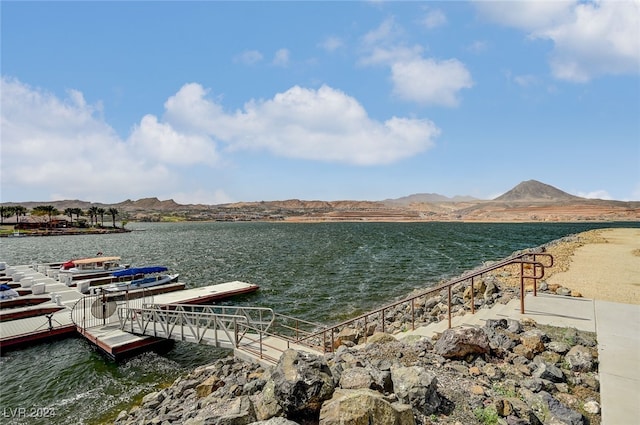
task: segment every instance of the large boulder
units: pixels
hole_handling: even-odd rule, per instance
[[[282,414],[283,410],[278,401],[275,394],[275,384],[273,380],[269,380],[263,388],[261,392],[252,396],[252,400],[254,404],[255,413],[258,420],[266,420]]]
[[[214,392],[225,385],[225,382],[218,377],[214,375],[208,378],[196,387],[196,393],[198,397],[202,398],[207,396]]]
[[[393,367],[391,370],[391,376],[394,392],[400,401],[410,405],[419,411],[427,415],[434,413],[440,405],[440,399],[437,393],[437,378],[434,374],[419,366],[414,366],[410,367]]]
[[[490,345],[489,340],[486,334],[482,329],[471,327],[457,328],[445,330],[434,346],[435,353],[445,358],[462,359],[471,354],[484,354],[490,352]]]
[[[527,405],[531,407],[534,413],[541,423],[553,425],[582,425],[586,422],[584,416],[580,413],[571,409],[552,396],[548,392],[544,391],[535,394],[530,391],[521,388],[519,394],[522,399]]]
[[[268,420],[266,420],[254,422],[248,425],[298,425],[298,423],[294,422],[282,417],[276,417]]]
[[[592,354],[590,350],[582,345],[577,345],[572,347],[565,356],[565,359],[569,367],[573,371],[586,372],[590,371],[593,367],[593,363],[594,359]]]
[[[543,332],[537,329],[533,329],[526,332],[520,336],[520,341],[522,345],[533,353],[536,354],[544,352],[546,348],[545,343],[548,339],[547,335]]]
[[[334,380],[330,369],[323,357],[309,353],[289,349],[284,352],[270,377],[274,384],[274,394],[287,417],[292,420],[313,418],[317,419],[322,403],[332,397],[334,390]]]
[[[184,422],[185,425],[200,425],[205,424],[228,425],[248,425],[256,420],[252,402],[248,396],[242,396],[236,398],[220,400],[205,407],[199,410],[197,416],[189,419]]]
[[[366,368],[360,367],[354,367],[345,370],[342,372],[339,383],[340,387],[344,389],[349,389],[372,388],[374,385],[374,381],[372,376],[370,372]]]
[[[347,390],[337,388],[332,399],[323,404],[320,414],[319,425],[367,425],[371,424],[382,425],[413,425],[415,422],[411,406],[405,404],[388,402],[379,392],[367,389]]]

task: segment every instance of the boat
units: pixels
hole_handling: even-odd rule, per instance
[[[69,285],[71,281],[89,278],[91,277],[108,276],[111,272],[128,268],[129,266],[120,264],[121,258],[116,256],[98,256],[96,257],[75,259],[62,263],[58,271],[58,280]]]
[[[179,274],[167,274],[168,268],[161,266],[150,266],[148,267],[144,267],[130,268],[113,272],[112,275],[117,278],[131,276],[144,275],[140,278],[135,278],[129,281],[113,283],[104,287],[104,290],[108,292],[117,292],[152,287],[166,284],[178,281]]]
[[[126,267],[121,265],[120,264],[121,257],[111,256],[97,256],[97,257],[74,259],[63,263],[60,267],[60,272],[79,273],[102,272],[106,271],[123,269]]]
[[[10,285],[6,284],[0,284],[0,300],[8,300],[16,298],[20,296],[20,294],[13,288]]]

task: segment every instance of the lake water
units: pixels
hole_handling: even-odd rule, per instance
[[[117,255],[132,266],[165,265],[190,287],[240,280],[260,285],[259,292],[233,300],[233,304],[271,307],[277,312],[316,322],[332,324],[406,295],[414,289],[427,287],[480,265],[484,261],[501,259],[518,250],[534,247],[571,234],[602,227],[640,227],[640,223],[542,223],[520,224],[458,223],[246,223],[130,223],[126,226],[135,231],[126,234],[9,238],[0,239],[0,259],[11,265],[51,262],[97,254]],[[107,359],[82,338],[70,338],[7,353],[0,358],[0,424],[40,424],[97,423],[113,417],[146,394],[194,368],[231,353],[211,347],[179,342],[163,353],[148,352],[117,363]]]

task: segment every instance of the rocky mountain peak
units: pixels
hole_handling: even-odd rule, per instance
[[[504,194],[494,199],[494,201],[519,202],[517,201],[540,202],[573,201],[583,199],[560,190],[550,185],[534,180],[530,180],[522,182]]]

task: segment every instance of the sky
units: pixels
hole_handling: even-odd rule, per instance
[[[491,199],[532,178],[579,197],[640,201],[640,0],[626,1],[446,1],[338,1],[54,2],[1,2],[1,101],[0,202],[72,200],[109,203],[153,197],[185,204],[220,204],[243,201],[302,200],[386,200],[423,192]]]

